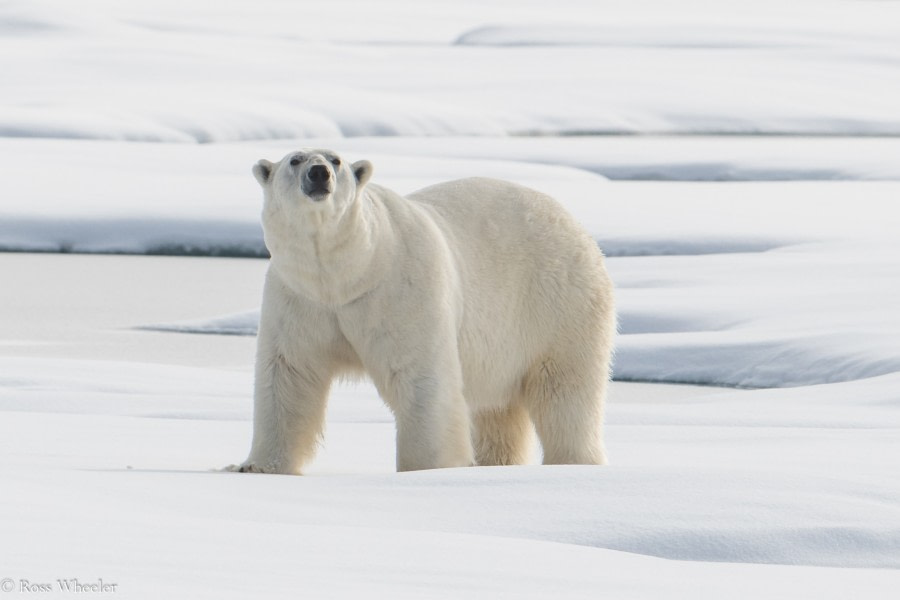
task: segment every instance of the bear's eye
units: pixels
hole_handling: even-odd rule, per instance
[[[292,166],[296,166],[300,164],[300,159],[295,157],[291,159],[290,164]]]
[[[338,158],[333,158],[331,161],[332,164],[336,167],[340,167],[341,163],[341,160]]]

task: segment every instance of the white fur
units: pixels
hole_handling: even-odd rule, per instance
[[[545,463],[605,464],[602,436],[603,411],[615,325],[612,288],[596,243],[557,202],[545,195],[507,182],[478,178],[443,183],[404,197],[368,182],[373,168],[366,160],[350,165],[328,150],[304,150],[290,154],[276,164],[261,160],[253,169],[264,190],[263,226],[271,260],[264,291],[257,353],[253,444],[247,462],[227,468],[246,472],[297,473],[312,458],[324,426],[326,400],[334,377],[350,373],[368,373],[397,422],[397,470],[526,462],[534,424],[542,444]],[[304,193],[304,179],[315,165],[325,165],[333,189],[314,198]]]

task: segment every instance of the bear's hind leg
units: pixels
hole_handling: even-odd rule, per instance
[[[515,465],[528,463],[530,456],[533,437],[533,428],[527,410],[519,403],[512,403],[500,409],[490,409],[476,413],[473,417],[473,441],[476,457],[476,463],[480,466]]]
[[[603,407],[607,384],[606,373],[596,365],[587,366],[583,369],[574,368],[570,363],[565,370],[552,360],[547,360],[535,368],[526,379],[525,391],[527,405],[543,449],[543,464],[581,464],[604,465],[607,461],[603,438]]]

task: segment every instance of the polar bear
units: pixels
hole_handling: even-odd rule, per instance
[[[555,200],[534,190],[499,180],[472,178],[438,184],[405,196],[369,182],[374,168],[369,161],[349,163],[331,150],[306,149],[289,154],[276,164],[262,159],[252,169],[264,191],[263,230],[271,257],[264,289],[256,359],[253,438],[248,460],[225,468],[232,471],[297,474],[313,456],[323,431],[329,387],[336,376],[366,373],[396,419],[396,468],[401,471],[460,466],[520,464],[528,460],[534,430],[539,435],[545,464],[606,464],[602,435],[603,413],[615,327],[613,288],[597,244]]]

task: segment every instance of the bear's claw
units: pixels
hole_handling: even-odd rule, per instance
[[[227,472],[250,473],[266,473],[266,471],[254,464],[243,463],[245,464],[236,464],[228,465],[221,470]]]

